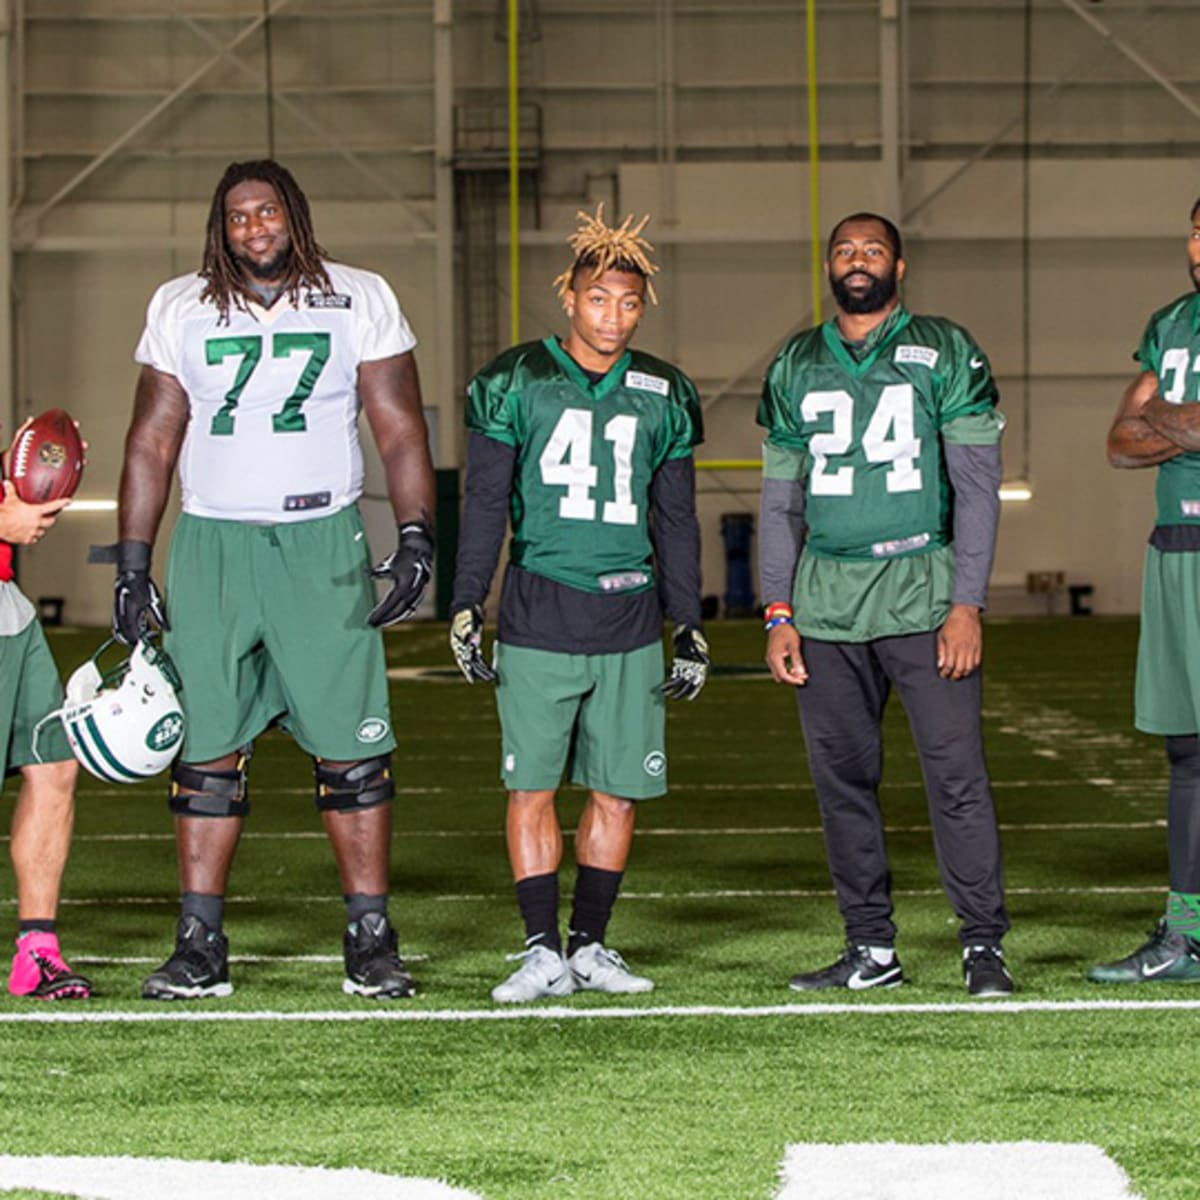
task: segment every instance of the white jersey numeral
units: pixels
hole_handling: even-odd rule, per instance
[[[885,477],[888,493],[919,491],[923,484],[921,469],[917,465],[922,443],[915,433],[914,390],[910,383],[898,383],[884,387],[862,437],[863,452],[868,462],[892,464]],[[814,459],[809,488],[814,495],[853,496],[855,469],[851,463],[831,467],[830,460],[845,456],[852,449],[854,398],[844,390],[809,392],[802,400],[800,410],[805,423],[819,420],[826,412],[832,416],[832,429],[811,435],[808,448]]]
[[[564,519],[592,521],[596,516],[596,503],[591,494],[598,481],[598,469],[591,461],[593,413],[585,409],[568,408],[563,411],[538,461],[542,480],[546,486],[566,487],[566,494],[559,499],[559,516]],[[633,525],[638,523],[639,510],[632,498],[632,454],[637,432],[637,417],[624,414],[612,417],[604,427],[603,436],[613,447],[613,498],[602,505],[601,521],[607,524]]]
[[[809,449],[814,459],[811,481],[812,494],[848,496],[853,494],[854,468],[850,465],[844,465],[833,470],[828,469],[829,458],[842,456],[851,448],[853,424],[853,397],[843,390],[809,392],[801,402],[801,414],[806,423],[816,421],[826,412],[832,414],[832,430],[815,434],[809,439]]]
[[[1163,354],[1162,361],[1161,378],[1171,375],[1171,382],[1163,394],[1163,400],[1176,404],[1183,403],[1187,386],[1187,373],[1190,362],[1194,371],[1200,372],[1200,354],[1192,363],[1189,351],[1185,348],[1167,349]]]
[[[888,493],[919,491],[922,486],[921,470],[916,464],[921,449],[921,439],[915,436],[914,405],[914,392],[911,384],[905,383],[885,386],[863,437],[864,452],[869,462],[889,462],[893,465],[885,477]]]

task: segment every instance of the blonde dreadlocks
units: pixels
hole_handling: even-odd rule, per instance
[[[560,299],[572,288],[580,271],[589,268],[592,280],[612,269],[639,275],[645,279],[647,296],[654,304],[658,303],[651,277],[661,269],[648,258],[655,248],[649,241],[640,236],[650,218],[647,214],[635,225],[632,213],[616,228],[609,227],[603,219],[604,203],[600,202],[594,215],[580,210],[577,215],[581,222],[579,228],[567,239],[575,255],[572,265],[553,281]]]

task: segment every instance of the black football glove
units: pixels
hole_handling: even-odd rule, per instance
[[[666,698],[692,700],[697,697],[705,684],[711,659],[707,642],[699,628],[680,625],[676,627],[673,637],[673,648],[674,656],[669,677],[659,688]]]
[[[398,548],[368,571],[373,579],[391,580],[390,590],[368,615],[368,623],[375,627],[384,627],[410,618],[419,605],[431,576],[434,545],[432,532],[427,524],[423,521],[407,523],[398,527]]]
[[[458,667],[469,683],[480,682],[495,682],[497,673],[487,664],[482,654],[482,632],[484,621],[483,613],[478,606],[470,606],[455,613],[451,623],[449,641]]]
[[[131,647],[148,632],[151,622],[163,631],[170,628],[161,594],[149,574],[152,551],[150,544],[139,540],[121,540],[115,546],[117,573],[114,590],[114,604],[112,628],[115,639]]]

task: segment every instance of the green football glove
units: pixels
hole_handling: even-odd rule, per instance
[[[673,638],[674,657],[669,677],[660,687],[661,692],[666,698],[692,700],[696,698],[706,683],[710,659],[708,644],[700,629],[681,625],[676,627]]]
[[[479,682],[496,682],[496,673],[485,661],[482,654],[482,631],[484,622],[483,613],[477,605],[459,610],[453,617],[450,629],[449,641],[458,667],[469,683]]]

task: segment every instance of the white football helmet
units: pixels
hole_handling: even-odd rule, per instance
[[[116,643],[111,639],[103,644],[90,661],[78,668],[68,680],[64,706],[41,721],[37,729],[53,718],[60,718],[76,759],[94,776],[113,783],[137,782],[152,777],[166,768],[180,750],[183,741],[184,719],[176,692],[181,686],[176,670],[167,653],[144,639],[137,642],[127,660],[103,676],[96,662],[108,647]],[[37,731],[33,750],[37,753]]]

